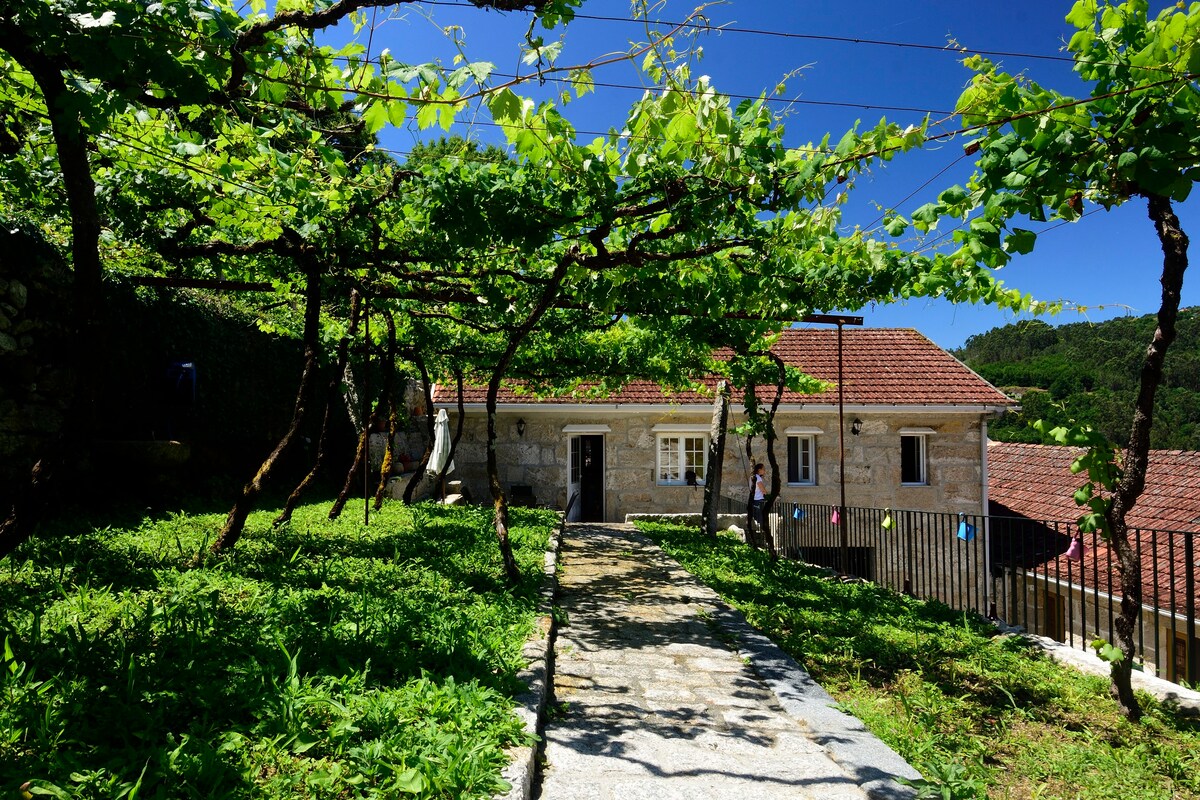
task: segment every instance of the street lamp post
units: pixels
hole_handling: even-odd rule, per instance
[[[837,325],[838,408],[839,436],[839,493],[838,522],[840,530],[839,571],[845,574],[849,572],[849,541],[846,517],[845,470],[845,458],[844,437],[845,433],[844,414],[843,363],[842,330],[844,325],[863,326],[863,316],[811,314],[803,317],[801,321],[807,323],[824,323]]]

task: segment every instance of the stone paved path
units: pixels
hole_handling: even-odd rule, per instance
[[[545,728],[545,760],[540,793],[541,800],[620,800],[692,798],[864,800],[868,796],[859,782],[818,743],[803,721],[785,711],[769,685],[727,643],[731,634],[718,621],[728,614],[715,594],[629,525],[568,525],[559,558],[560,606],[568,617],[559,627],[555,648],[554,705]]]

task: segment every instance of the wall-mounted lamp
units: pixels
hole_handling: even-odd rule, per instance
[[[523,437],[525,432],[526,424],[523,418],[519,418],[516,423],[516,429],[519,437]]]
[[[862,428],[862,421],[856,417],[852,422],[851,427],[851,431],[852,435],[858,436],[861,432]]]

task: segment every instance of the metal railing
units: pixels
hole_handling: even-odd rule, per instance
[[[745,514],[747,511],[747,498],[744,496],[740,498],[722,494],[718,496],[718,513],[733,514]]]
[[[972,611],[1013,626],[1088,650],[1095,639],[1114,640],[1114,620],[1120,611],[1121,595],[1115,554],[1099,534],[1080,534],[1073,523],[1032,520],[1027,518],[849,507],[834,521],[832,506],[781,502],[773,508],[771,528],[780,554],[846,572],[922,599],[937,600],[957,610]],[[1200,680],[1200,636],[1196,584],[1199,533],[1130,528],[1130,538],[1142,569],[1142,600],[1135,636],[1140,665],[1169,680],[1196,685]],[[1084,551],[1078,560],[1071,541],[1077,538]]]

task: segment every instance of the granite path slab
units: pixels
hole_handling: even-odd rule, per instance
[[[828,800],[911,797],[913,792],[893,779],[920,775],[848,715],[789,657],[747,625],[743,618],[631,525],[570,524],[566,528],[559,558],[559,623],[554,647],[553,700],[544,731],[544,763],[536,795],[545,800],[625,800],[818,798]]]

